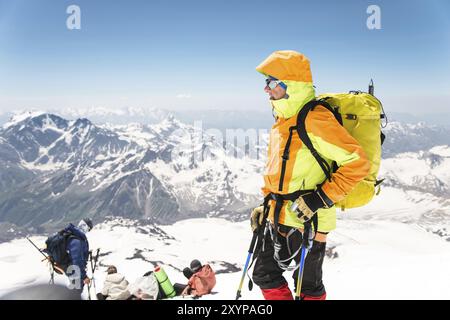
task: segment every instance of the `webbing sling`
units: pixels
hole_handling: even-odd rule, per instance
[[[283,195],[271,193],[272,200],[276,201],[274,212],[274,232],[271,232],[272,240],[274,247],[274,258],[280,268],[285,270],[289,270],[291,271],[297,269],[299,265],[297,263],[294,267],[289,267],[290,260],[296,256],[299,251],[301,247],[290,257],[281,261],[278,253],[281,249],[281,245],[278,240],[277,234],[279,231],[279,219],[282,207],[283,207],[284,201],[293,201],[300,197],[301,195],[312,192],[314,190],[300,190],[291,194]],[[305,222],[305,225],[312,222],[314,227],[315,232],[318,232],[318,217],[316,212],[310,221]],[[291,248],[288,247],[288,251],[291,252]],[[288,264],[284,264],[287,262]],[[287,245],[289,246],[288,242]],[[298,231],[298,229],[295,230]]]
[[[284,201],[294,201],[300,197],[301,196],[305,194],[313,192],[315,190],[300,190],[293,193],[288,194],[284,195],[271,193],[269,194],[273,200],[277,201],[276,202],[274,213],[274,226],[276,231],[278,232],[279,226],[279,219],[282,207],[284,203]],[[311,220],[313,224],[315,232],[319,231],[318,230],[318,220],[317,213],[315,213]],[[273,241],[277,241],[276,237]]]
[[[263,246],[265,240],[266,222],[270,210],[269,201],[274,200],[279,204],[275,206],[274,219],[274,223],[277,232],[278,232],[279,218],[282,206],[284,201],[293,201],[302,195],[308,193],[312,192],[312,190],[300,190],[290,194],[282,195],[278,194],[270,193],[264,198],[264,212],[263,223],[260,227],[258,231],[258,237],[255,249],[252,258],[252,260],[247,270],[247,276],[249,279],[248,287],[251,292],[253,287],[253,283],[252,278],[248,274],[248,272],[257,258]],[[317,213],[313,216],[312,221],[315,231],[318,232],[318,218]],[[275,246],[275,241],[278,243],[277,237],[272,235],[272,241]]]
[[[258,255],[261,249],[264,238],[265,225],[265,221],[267,220],[270,209],[269,202],[271,200],[276,200],[277,196],[280,200],[278,200],[282,203],[278,205],[278,211],[275,207],[274,214],[274,224],[276,224],[276,228],[278,228],[280,212],[282,207],[283,201],[293,201],[302,195],[308,193],[312,192],[312,190],[300,190],[291,194],[281,195],[270,193],[264,198],[264,202],[263,204],[264,208],[264,212],[263,225],[259,228],[258,233],[258,238],[252,259],[249,269]],[[318,224],[317,213],[313,218],[313,225],[317,231]]]

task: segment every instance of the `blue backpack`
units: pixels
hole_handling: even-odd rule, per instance
[[[71,259],[68,252],[67,247],[68,243],[71,238],[75,238],[80,239],[71,232],[65,229],[64,229],[51,236],[48,237],[46,241],[46,248],[44,250],[48,255],[52,264],[61,269],[65,272],[71,263]]]

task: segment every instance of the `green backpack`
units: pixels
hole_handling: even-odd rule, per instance
[[[349,194],[341,201],[335,205],[341,209],[361,207],[369,203],[377,192],[375,190],[384,180],[377,180],[381,159],[381,147],[386,136],[381,132],[382,125],[380,120],[385,119],[387,125],[387,119],[383,109],[382,103],[373,95],[373,80],[369,87],[369,93],[358,91],[350,91],[349,93],[325,94],[318,96],[316,100],[309,103],[303,108],[299,114],[296,127],[304,129],[299,131],[300,137],[304,144],[309,148],[330,181],[332,172],[338,170],[335,163],[331,169],[326,162],[316,151],[306,133],[305,125],[304,125],[307,113],[318,105],[322,105],[332,112],[340,124],[344,126],[351,136],[355,138],[364,150],[371,165],[369,173],[363,180],[359,182]]]

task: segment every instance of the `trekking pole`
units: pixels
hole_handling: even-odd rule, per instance
[[[88,299],[91,300],[92,300],[91,297],[90,286],[90,282],[88,285]]]
[[[93,260],[92,251],[89,252],[90,256],[90,262],[92,274],[91,282],[88,284],[88,292],[89,300],[91,300],[90,290],[91,288],[91,284],[93,282],[95,294],[96,292],[96,286],[95,281],[94,274],[96,267],[100,249],[97,249],[95,260],[95,262],[93,265]]]
[[[91,261],[92,276],[92,280],[94,285],[94,289],[96,293],[96,285],[94,275],[96,268],[99,255],[100,250],[98,247],[96,254],[95,260],[93,268],[92,267],[92,259]],[[91,257],[92,258],[92,254]]]
[[[42,251],[32,240],[27,237],[25,238],[41,253],[46,259],[50,258],[45,254],[44,255],[44,251],[43,253]]]
[[[52,268],[51,275],[50,279],[49,284],[52,284],[53,286],[54,282],[54,271]]]
[[[239,299],[241,296],[241,292],[245,278],[245,274],[246,274],[251,257],[254,251],[255,244],[258,237],[258,232],[256,229],[253,233],[253,235],[250,246],[248,251],[248,255],[246,260],[245,267],[244,267],[241,279],[238,290],[237,289],[236,299],[234,300],[239,300]]]
[[[265,233],[260,231],[264,231],[266,227],[266,221],[268,214],[268,205],[269,197],[264,198],[264,205],[263,203],[264,211],[264,215],[262,224],[257,227],[253,234],[249,249],[245,265],[243,271],[240,283],[236,294],[236,299],[234,300],[238,300],[241,296],[241,291],[242,289],[245,276],[249,267],[250,260],[254,252],[255,246],[257,242],[258,237],[260,233],[263,233],[263,238]],[[251,290],[250,283],[249,285],[249,289]]]
[[[88,299],[91,300],[91,295],[90,291],[91,287],[91,282],[89,282],[87,286],[88,290]],[[91,271],[92,269],[92,251],[89,251],[89,258],[91,266]]]
[[[297,283],[295,298],[295,300],[300,300],[301,290],[303,278],[305,261],[306,256],[309,250],[309,235],[311,231],[311,223],[307,221],[304,225],[304,229],[302,242],[301,255],[300,259],[298,276]]]

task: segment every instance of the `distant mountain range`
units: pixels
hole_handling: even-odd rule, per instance
[[[224,217],[234,220],[247,219],[249,209],[261,202],[260,191],[267,140],[267,136],[263,136],[254,147],[261,151],[261,158],[233,156],[244,152],[240,146],[233,146],[231,141],[220,142],[194,126],[183,123],[170,114],[159,113],[160,121],[154,125],[131,123],[124,125],[105,124],[97,125],[85,118],[69,120],[54,114],[39,112],[27,112],[15,116],[0,128],[0,241],[5,233],[42,233],[87,216],[102,222],[106,216],[118,216],[161,224],[170,224],[178,220],[195,217]],[[431,194],[442,200],[445,206],[450,197],[450,129],[420,123],[415,125],[392,122],[384,131],[387,137],[383,150],[382,176],[386,177],[385,184],[397,188]]]
[[[261,169],[258,161],[249,159],[237,159],[226,155],[221,145],[216,144],[212,139],[204,139],[202,132],[194,132],[194,128],[183,124],[170,115],[157,125],[97,126],[87,119],[67,120],[56,115],[45,113],[32,113],[15,117],[0,130],[0,221],[46,230],[86,216],[101,220],[106,216],[121,216],[138,219],[146,219],[160,223],[169,223],[189,217],[224,216],[236,217],[257,203],[259,190],[251,190],[247,184],[247,179],[253,182]],[[196,143],[184,145],[187,137]],[[198,157],[206,154],[207,158],[201,161]]]
[[[188,124],[194,124],[195,121],[202,121],[204,128],[216,128],[221,130],[228,129],[270,128],[274,121],[269,105],[268,104],[257,110],[218,110],[214,109],[194,110],[189,109],[177,110],[172,110],[156,108],[133,107],[111,108],[91,107],[93,108],[73,108],[49,109],[45,110],[46,113],[55,114],[67,119],[88,118],[92,123],[101,124],[109,123],[115,125],[126,125],[130,123],[136,122],[144,124],[156,124],[160,122],[168,116],[172,115],[181,122]],[[420,116],[404,113],[392,112],[386,110],[390,121],[412,124],[424,123],[428,126],[436,126],[450,128],[450,122],[448,121],[450,114],[443,114],[429,113]],[[28,113],[29,109],[24,111],[8,112],[0,111],[0,127],[16,114]]]

